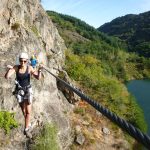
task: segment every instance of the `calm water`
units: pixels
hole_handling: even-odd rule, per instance
[[[150,136],[150,80],[133,80],[129,82],[128,81],[127,86],[128,90],[131,94],[135,96],[136,99],[138,104],[140,105],[144,112],[145,119],[148,125],[148,133]]]

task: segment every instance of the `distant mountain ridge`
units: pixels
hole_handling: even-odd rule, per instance
[[[73,39],[74,43],[75,38],[78,42],[78,40],[83,42],[88,40],[89,41],[99,41],[103,42],[102,45],[105,43],[106,44],[115,48],[118,48],[123,49],[126,47],[119,38],[115,38],[107,35],[103,33],[98,31],[98,30],[93,27],[89,25],[85,22],[75,17],[58,13],[53,11],[47,11],[48,15],[52,16],[51,17],[51,18],[59,30],[62,37],[65,38],[65,42],[67,47],[68,47],[68,45]],[[73,38],[70,37],[74,36],[73,37]],[[67,32],[70,31],[69,33]],[[63,29],[63,33],[62,31]]]
[[[119,17],[115,19],[108,23],[106,23],[98,28],[98,30],[112,36],[118,37],[126,42],[128,46],[128,50],[134,52],[136,52],[142,56],[149,57],[150,57],[150,11],[137,15],[131,14],[126,15],[122,17]]]

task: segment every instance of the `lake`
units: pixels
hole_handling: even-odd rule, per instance
[[[133,80],[131,81],[130,81],[126,84],[129,92],[135,97],[137,102],[143,110],[146,122],[147,122],[148,126],[148,135],[150,135],[150,80]]]

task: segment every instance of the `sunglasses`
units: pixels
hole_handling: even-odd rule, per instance
[[[20,60],[21,63],[26,63],[28,61],[26,60]]]

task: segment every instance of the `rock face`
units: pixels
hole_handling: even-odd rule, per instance
[[[62,65],[64,61],[64,54],[65,46],[63,41],[59,35],[57,30],[46,13],[43,9],[39,1],[40,0],[1,0],[0,5],[0,68],[1,72],[0,81],[0,110],[5,110],[17,113],[16,114],[15,117],[20,124],[19,128],[12,131],[10,135],[6,136],[0,131],[0,137],[4,140],[0,143],[2,150],[12,149],[19,150],[26,149],[27,138],[23,135],[24,119],[20,108],[15,98],[12,94],[12,89],[14,86],[14,77],[8,81],[2,77],[4,74],[6,65],[10,64],[15,66],[16,60],[16,56],[21,52],[27,52],[30,56],[36,53],[39,62],[43,63],[50,68],[51,73],[58,74],[57,69],[61,69]],[[70,138],[71,129],[67,117],[63,112],[71,110],[69,104],[63,100],[62,95],[58,90],[55,78],[48,74],[49,73],[44,72],[44,78],[39,81],[32,79],[33,90],[34,92],[33,108],[31,121],[34,128],[38,128],[39,125],[48,122],[53,122],[57,125],[59,130],[58,135],[59,144],[61,149],[67,149],[71,141]]]

